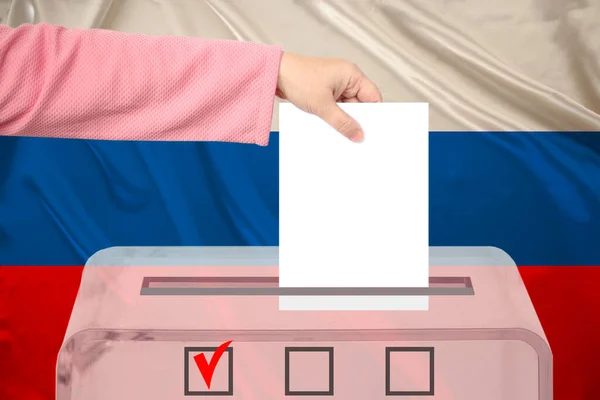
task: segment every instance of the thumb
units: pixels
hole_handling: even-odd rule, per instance
[[[347,138],[355,142],[362,142],[364,138],[364,133],[361,127],[356,120],[355,120],[345,112],[334,102],[326,107],[323,107],[320,112],[316,113],[318,117],[322,118],[327,123]]]

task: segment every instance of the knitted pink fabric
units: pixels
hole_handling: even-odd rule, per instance
[[[46,24],[35,24],[12,28],[0,25],[0,135],[113,140],[190,141],[215,141],[249,143],[264,145],[268,144],[281,52],[281,48],[248,42],[180,37],[158,37],[101,30],[68,29]]]

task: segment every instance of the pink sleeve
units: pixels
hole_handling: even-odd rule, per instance
[[[215,141],[249,143],[264,145],[268,144],[281,52],[281,48],[248,42],[180,37],[158,37],[101,30],[68,29],[46,24],[35,24],[12,28],[0,25],[0,135],[115,140]]]

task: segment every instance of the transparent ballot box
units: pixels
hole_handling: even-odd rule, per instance
[[[552,400],[552,353],[516,265],[503,251],[493,248],[430,248],[430,284],[428,288],[327,289],[280,288],[278,284],[278,247],[161,247],[157,248],[110,248],[93,255],[86,265],[57,364],[57,400],[178,400],[196,398],[229,398],[241,400],[304,399],[384,400],[389,398],[455,400]],[[342,295],[351,293],[355,295],[429,295],[429,311],[279,311],[279,296]]]

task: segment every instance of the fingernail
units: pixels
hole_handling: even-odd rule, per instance
[[[350,139],[352,141],[356,143],[362,143],[364,140],[364,132],[362,131],[358,131],[358,132],[351,136]]]

